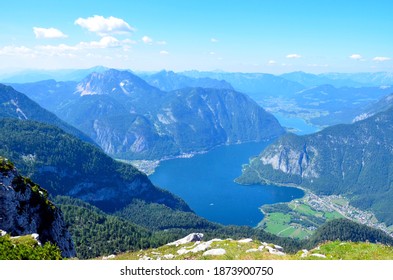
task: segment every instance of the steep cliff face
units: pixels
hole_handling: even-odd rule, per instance
[[[276,142],[268,147],[257,157],[252,159],[249,165],[244,167],[242,176],[237,181],[244,183],[273,182],[283,184],[291,183],[300,185],[322,195],[340,194],[348,197],[354,206],[367,210],[372,210],[380,220],[393,225],[393,219],[391,202],[393,197],[393,108],[369,118],[350,125],[341,125],[333,126],[316,133],[304,136],[291,135],[285,135]]]
[[[27,178],[20,176],[14,166],[3,158],[0,158],[0,228],[13,236],[17,236],[38,233],[40,243],[50,242],[57,245],[60,249],[63,257],[70,258],[76,255],[71,236],[67,229],[60,210],[47,199],[47,192]]]
[[[212,88],[185,88],[169,92],[161,92],[143,82],[138,78],[126,71],[111,70],[99,75],[92,74],[79,84],[76,93],[81,96],[76,100],[59,109],[57,113],[69,122],[88,134],[94,140],[108,153],[117,157],[131,159],[160,159],[165,157],[207,150],[219,145],[270,139],[283,134],[284,130],[275,118],[247,96],[232,89]]]

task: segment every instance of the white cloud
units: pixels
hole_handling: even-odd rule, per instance
[[[153,39],[147,36],[143,36],[142,39],[142,41],[146,44],[151,44],[153,41]]]
[[[209,55],[215,55],[216,53],[212,51],[213,52],[209,52]]]
[[[101,37],[100,41],[83,42],[79,43],[79,47],[80,46],[83,48],[109,48],[120,47],[122,46],[122,42],[115,38],[111,36]]]
[[[61,31],[57,29],[53,28],[47,28],[33,27],[33,31],[37,39],[38,38],[47,38],[51,39],[58,38],[64,38],[69,37],[66,35]]]
[[[130,44],[129,40],[123,40],[121,41],[115,38],[110,36],[105,36],[107,37],[102,37],[99,41],[81,42],[73,46],[64,44],[56,45],[45,45],[37,46],[36,49],[40,51],[45,51],[52,55],[58,55],[62,54],[66,52],[75,52],[83,50],[101,49],[112,48],[117,48],[126,46]]]
[[[79,47],[75,46],[70,46],[65,44],[61,44],[59,45],[45,45],[37,46],[36,48],[37,50],[46,52],[51,53],[59,53],[71,51],[77,51]]]
[[[127,39],[123,40],[119,40],[115,38],[110,36],[105,36],[107,37],[102,37],[99,41],[81,42],[75,45],[68,45],[64,44],[54,45],[44,45],[36,46],[35,49],[36,54],[51,56],[69,56],[72,54],[80,54],[80,52],[87,51],[102,49],[115,48],[121,48],[125,51],[129,50],[135,42],[131,40]]]
[[[164,50],[163,50],[159,52],[161,53],[159,54],[164,55],[169,55],[169,52]]]
[[[374,56],[373,61],[382,62],[391,60],[391,58],[389,57],[375,57]]]
[[[12,55],[21,56],[19,55],[26,56],[30,56],[34,55],[34,50],[31,49],[24,46],[18,46],[20,47],[12,46],[5,46],[1,48],[0,49],[0,55],[5,55],[14,56]]]
[[[135,29],[122,19],[111,16],[105,19],[103,16],[94,15],[96,16],[85,18],[78,18],[74,23],[92,32],[96,33],[101,36],[106,36],[112,34],[124,34],[129,33],[135,30]]]
[[[215,43],[219,42],[219,40],[215,38],[211,38],[211,40],[209,40],[213,43]]]
[[[157,44],[160,45],[166,45],[167,43],[167,42],[163,40],[161,41],[157,41]]]
[[[353,55],[349,56],[349,58],[356,60],[360,60],[364,58],[359,54],[351,54]]]
[[[297,54],[288,54],[286,57],[286,58],[293,59],[301,58],[301,55]]]
[[[268,63],[269,65],[273,65],[278,63],[274,60],[269,60]]]

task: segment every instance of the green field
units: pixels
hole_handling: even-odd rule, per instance
[[[307,198],[302,198],[304,199],[297,200],[284,204],[269,205],[262,208],[265,216],[259,226],[268,232],[284,237],[288,237],[302,239],[306,238],[312,235],[313,231],[318,227],[327,221],[343,217],[341,214],[335,211],[330,212],[318,210],[309,205]],[[344,206],[347,201],[342,198],[338,198],[333,202]]]

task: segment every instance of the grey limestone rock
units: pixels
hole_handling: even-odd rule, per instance
[[[25,178],[20,176],[16,169],[8,170],[2,168],[4,165],[4,160],[1,164],[0,177],[0,228],[8,233],[12,236],[18,236],[32,234],[32,237],[43,244],[49,242],[55,244],[60,248],[63,257],[70,258],[76,255],[75,249],[69,232],[63,219],[62,212],[50,202],[48,201],[43,189],[40,188],[32,182]]]

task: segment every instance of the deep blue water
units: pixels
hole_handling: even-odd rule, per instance
[[[303,191],[295,188],[260,185],[255,185],[247,186],[236,184],[233,180],[241,174],[241,168],[242,164],[248,163],[249,158],[257,155],[269,144],[265,142],[263,143],[250,143],[218,147],[204,154],[200,154],[190,158],[182,158],[164,161],[149,178],[158,186],[168,190],[184,199],[193,210],[199,215],[206,218],[211,221],[218,222],[226,225],[230,224],[255,226],[262,220],[263,216],[259,208],[265,204],[270,204],[280,202],[286,202],[303,196]]]

